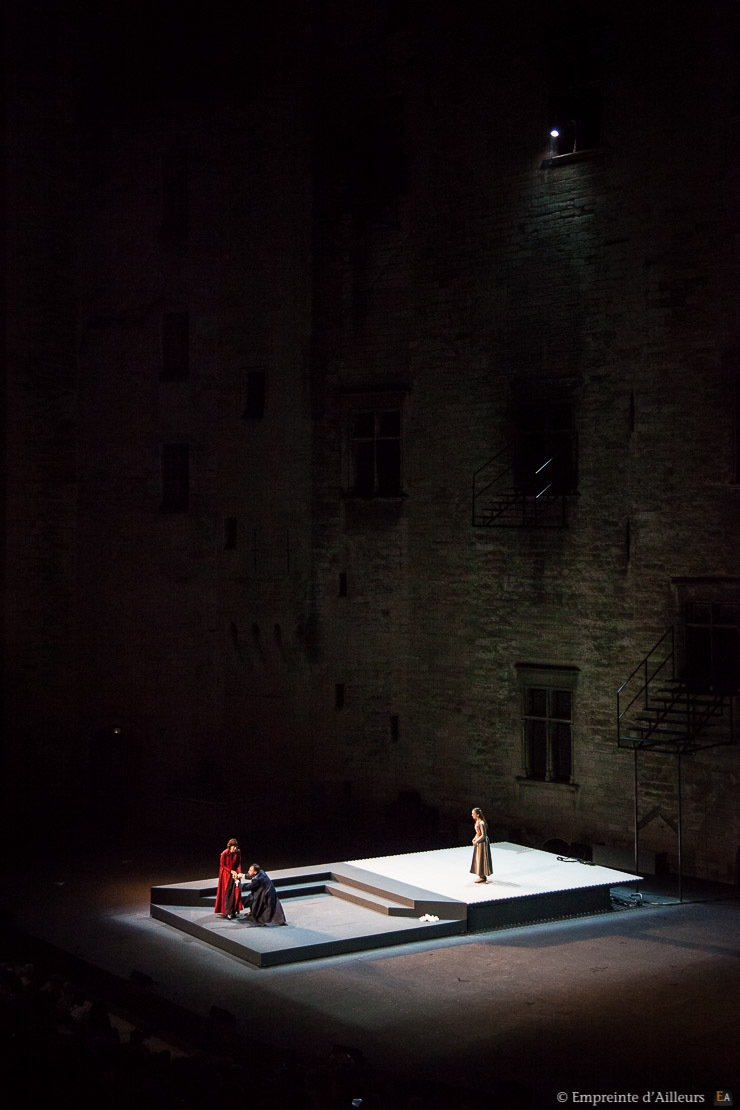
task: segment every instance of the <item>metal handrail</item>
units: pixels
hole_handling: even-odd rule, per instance
[[[626,713],[643,693],[645,708],[648,709],[648,690],[650,682],[663,670],[667,663],[671,662],[671,679],[675,679],[675,633],[674,626],[670,626],[644,658],[640,661],[626,680],[617,690],[617,724],[618,740],[620,736],[620,722]],[[642,668],[644,668],[644,680],[643,684],[626,705],[621,709],[621,694]],[[648,675],[649,660],[668,637],[670,637],[670,651],[658,664],[652,674]]]
[[[504,448],[484,463],[475,471],[473,476],[474,480],[480,472],[488,467],[492,463],[496,461],[501,455],[510,450],[511,444],[507,444]],[[506,469],[511,469],[511,465]]]
[[[515,462],[512,457],[516,442],[512,441],[475,470],[472,481],[472,519],[475,524],[476,517],[476,507],[481,497],[499,483],[507,475],[515,472]],[[536,493],[527,493],[524,488],[515,484],[513,490],[507,490],[504,499],[506,503],[504,509],[528,497],[533,498],[535,502],[545,496],[555,485],[556,477],[554,477]],[[563,457],[571,453],[573,449],[573,439],[558,450],[534,470],[530,472],[532,477],[536,477]],[[509,460],[507,465],[500,469],[483,485],[479,486],[479,477],[503,456]]]

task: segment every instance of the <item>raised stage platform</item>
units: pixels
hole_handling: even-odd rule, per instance
[[[503,841],[491,845],[494,872],[488,884],[476,884],[469,871],[472,848],[463,847],[271,871],[289,923],[283,927],[257,927],[242,919],[231,920],[215,915],[216,878],[151,888],[151,916],[256,966],[265,967],[472,932],[610,911],[612,886],[641,881],[639,876],[558,857],[550,853]]]

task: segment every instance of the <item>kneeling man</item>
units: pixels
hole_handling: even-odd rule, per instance
[[[251,920],[258,925],[283,925],[287,924],[282,906],[279,899],[273,882],[257,863],[252,863],[247,873],[247,879],[242,888],[242,901],[245,909],[251,916]]]

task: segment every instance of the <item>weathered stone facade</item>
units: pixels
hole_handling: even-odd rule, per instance
[[[8,270],[25,291],[10,302],[7,615],[9,766],[48,761],[82,809],[109,773],[153,824],[220,828],[243,819],[244,782],[253,766],[271,787],[250,807],[253,821],[285,805],[301,820],[340,815],[348,801],[375,814],[415,791],[450,831],[478,803],[501,834],[539,844],[549,838],[630,847],[633,835],[633,758],[617,746],[616,690],[670,625],[682,642],[686,600],[740,602],[737,428],[740,126],[734,4],[710,0],[701,17],[669,4],[592,2],[580,17],[564,5],[331,4],[327,1],[263,19],[248,76],[233,57],[216,66],[229,26],[213,39],[207,79],[98,105],[93,123],[74,114],[72,76],[46,72],[45,82],[70,98],[53,147],[54,116],[21,87],[16,112],[36,124],[8,174],[17,219]],[[578,453],[562,502],[567,527],[471,525],[473,473],[520,438],[526,407],[568,413],[567,441]],[[722,745],[682,759],[683,866],[698,875],[734,879],[740,834],[737,748]],[[567,153],[554,150],[547,134],[552,55],[584,39],[599,45],[587,95],[599,96],[599,143]],[[523,675],[543,673],[541,685],[570,683],[572,766],[560,776],[531,774],[523,732]],[[641,843],[676,860],[676,758],[643,752],[639,760]],[[188,444],[187,510],[162,511],[162,448]],[[162,160],[181,147],[188,200],[180,227],[164,227]],[[188,372],[162,376],[162,317],[188,317]],[[25,191],[32,145],[45,147],[62,183]],[[32,235],[40,210],[50,213],[54,237]],[[246,397],[250,381],[264,384],[264,412]]]

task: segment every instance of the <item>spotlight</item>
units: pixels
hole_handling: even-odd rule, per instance
[[[553,138],[558,138],[560,133],[557,129],[552,129],[550,132],[550,136]]]

